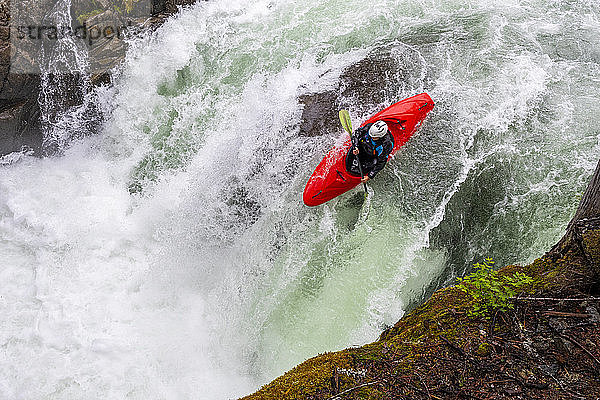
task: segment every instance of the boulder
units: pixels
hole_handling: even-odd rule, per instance
[[[401,99],[402,90],[408,85],[413,85],[421,79],[421,72],[422,68],[417,54],[412,50],[396,43],[392,43],[373,50],[367,57],[348,67],[343,71],[336,86],[332,89],[323,92],[309,93],[299,96],[299,101],[303,106],[302,118],[300,128],[300,135],[311,136],[330,134],[340,131],[338,116],[339,109],[352,107],[353,114],[365,116],[374,112]]]
[[[32,150],[34,153],[41,154],[43,137],[41,132],[39,119],[40,115],[40,110],[37,101],[37,97],[32,99],[25,99],[9,102],[0,99],[0,156],[8,154],[15,151]]]
[[[10,5],[8,0],[0,0],[0,156],[16,151],[20,151],[24,148],[32,149],[37,152],[41,151],[42,136],[39,122],[40,110],[37,101],[39,93],[40,77],[35,74],[17,74],[11,73],[11,55],[12,47],[10,41],[10,31],[9,27],[10,17]]]
[[[177,12],[179,7],[194,4],[197,0],[153,0],[153,14],[164,14],[168,15],[173,14]]]

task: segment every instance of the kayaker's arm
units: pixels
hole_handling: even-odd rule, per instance
[[[390,135],[390,138],[386,138],[384,144],[383,143],[384,148],[382,152],[377,156],[375,164],[372,170],[366,175],[372,180],[378,172],[379,173],[384,167],[387,161],[388,157],[391,152],[393,148],[393,143],[391,139],[391,134],[387,133]]]
[[[351,138],[353,149],[353,150],[358,149],[359,149],[360,145],[360,140],[366,133],[367,135],[368,130],[372,124],[368,124],[363,127],[361,127],[355,130]],[[354,153],[355,155],[359,153]]]

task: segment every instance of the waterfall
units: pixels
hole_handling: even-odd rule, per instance
[[[42,104],[47,147],[57,151],[49,158],[24,157],[0,168],[0,271],[3,275],[0,398],[15,399],[226,399],[246,394],[315,354],[368,343],[435,288],[450,282],[483,257],[494,257],[498,265],[530,262],[559,238],[596,163],[600,148],[598,109],[599,5],[583,0],[562,4],[548,1],[502,4],[484,0],[425,3],[418,1],[270,1],[226,0],[201,2],[180,12],[155,31],[131,41],[124,63],[113,71],[113,86],[93,88],[77,41],[44,50]],[[302,190],[310,174],[331,146],[344,138],[342,130],[312,137],[301,135],[302,107],[298,96],[329,91],[344,94],[355,125],[392,102],[426,90],[437,104],[419,131],[372,182],[368,216],[362,218],[362,193],[352,191],[318,208],[302,206]],[[387,84],[377,102],[357,101],[343,77],[357,65],[379,65],[382,48],[398,68],[386,74]],[[58,25],[68,19],[69,0],[60,0],[48,17]],[[355,84],[358,91],[369,82]]]

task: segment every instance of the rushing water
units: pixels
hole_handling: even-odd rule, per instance
[[[59,157],[4,157],[0,171],[0,344],[0,399],[223,399],[245,394],[305,359],[322,352],[370,342],[431,289],[464,272],[473,261],[492,255],[500,264],[529,262],[557,240],[575,208],[600,152],[600,7],[596,1],[401,1],[279,1],[223,0],[202,2],[171,19],[153,35],[134,42],[112,88],[98,89],[93,96],[107,115],[101,134],[71,142]],[[414,54],[414,72],[406,82],[389,82],[397,91],[388,103],[365,105],[371,111],[425,90],[437,101],[424,126],[373,183],[370,202],[362,207],[356,190],[314,210],[300,204],[305,180],[337,137],[299,137],[300,109],[298,95],[332,88],[343,70],[382,45]],[[71,123],[54,124],[51,139],[62,146],[88,126],[85,113],[70,113]],[[364,103],[351,107],[355,124],[367,117]]]

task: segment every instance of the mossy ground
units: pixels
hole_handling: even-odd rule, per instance
[[[587,231],[582,234],[582,246],[591,263],[594,265],[596,274],[600,276],[600,229],[596,229]]]
[[[501,274],[525,273],[535,279],[514,301],[515,309],[496,314],[488,319],[476,319],[467,315],[473,304],[472,298],[457,287],[450,287],[436,292],[430,300],[401,319],[396,325],[382,333],[378,341],[361,347],[320,355],[305,362],[244,399],[467,399],[600,399],[600,306],[597,277],[593,260],[571,251],[562,256],[545,256],[524,267],[511,265],[502,269]]]

